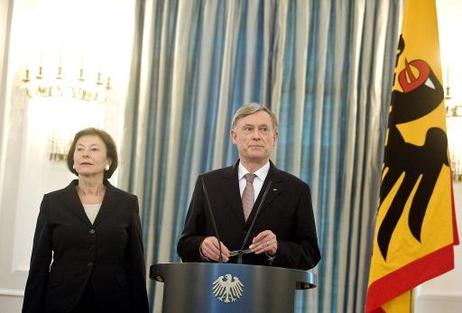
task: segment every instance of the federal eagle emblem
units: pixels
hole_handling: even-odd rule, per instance
[[[225,275],[221,276],[212,283],[212,289],[213,293],[218,300],[225,303],[229,303],[234,302],[241,297],[243,293],[243,289],[244,285],[242,283],[237,277],[233,277],[230,273]]]

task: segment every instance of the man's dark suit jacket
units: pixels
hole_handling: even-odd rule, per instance
[[[204,261],[199,252],[202,241],[208,236],[215,236],[212,220],[204,196],[202,181],[204,181],[221,240],[228,249],[233,250],[241,249],[247,232],[256,214],[256,210],[269,183],[271,184],[257,217],[254,228],[243,248],[248,248],[253,238],[264,230],[270,230],[276,235],[278,242],[278,248],[275,258],[271,261],[264,253],[259,255],[249,254],[243,256],[243,263],[250,264],[268,265],[291,268],[306,269],[314,267],[320,259],[320,253],[318,245],[315,222],[313,213],[309,186],[294,176],[278,169],[271,163],[268,174],[247,222],[244,219],[238,179],[238,164],[203,174],[198,177],[181,237],[178,243],[177,250],[182,260],[186,262],[199,262]],[[232,257],[229,262],[236,262],[238,258]]]
[[[109,182],[105,181],[106,191],[100,210],[93,225],[87,217],[76,190],[77,179],[64,189],[46,194],[42,201],[35,231],[29,276],[26,284],[23,308],[23,313],[69,312],[76,306],[87,283],[92,285],[100,312],[141,313],[149,312],[146,290],[145,265],[144,260],[138,202],[135,196],[112,186]]]

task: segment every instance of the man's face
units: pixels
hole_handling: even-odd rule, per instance
[[[249,162],[262,164],[269,160],[270,155],[278,139],[278,135],[277,131],[273,126],[271,116],[266,112],[260,111],[238,120],[235,125],[230,134],[232,141],[237,147],[239,153],[240,159],[245,162]]]

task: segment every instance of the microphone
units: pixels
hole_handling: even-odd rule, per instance
[[[215,218],[212,210],[211,205],[206,187],[206,186],[202,176],[201,178],[201,182],[208,210],[209,214],[210,214],[215,235],[218,240],[219,250],[219,258],[218,262],[223,264],[221,241],[218,230],[216,224]]]
[[[253,230],[257,217],[266,198],[272,184],[272,180],[269,180],[267,185],[265,189],[261,200],[258,206],[255,214],[252,220],[252,222],[248,230],[244,239],[240,250],[239,250],[237,263],[242,265],[242,255],[246,253],[244,253],[244,248],[249,238],[249,237]]]

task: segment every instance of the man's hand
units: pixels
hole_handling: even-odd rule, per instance
[[[258,254],[265,253],[271,256],[275,256],[276,252],[277,252],[278,246],[276,235],[270,230],[264,230],[255,237],[253,238],[252,243],[249,247],[255,254]]]
[[[219,242],[217,238],[213,236],[209,236],[211,237],[206,237],[202,242],[200,248],[200,249],[202,256],[210,260],[217,261],[219,261],[220,251]],[[223,262],[228,262],[230,254],[230,253],[227,247],[221,242],[221,246],[222,258]]]

